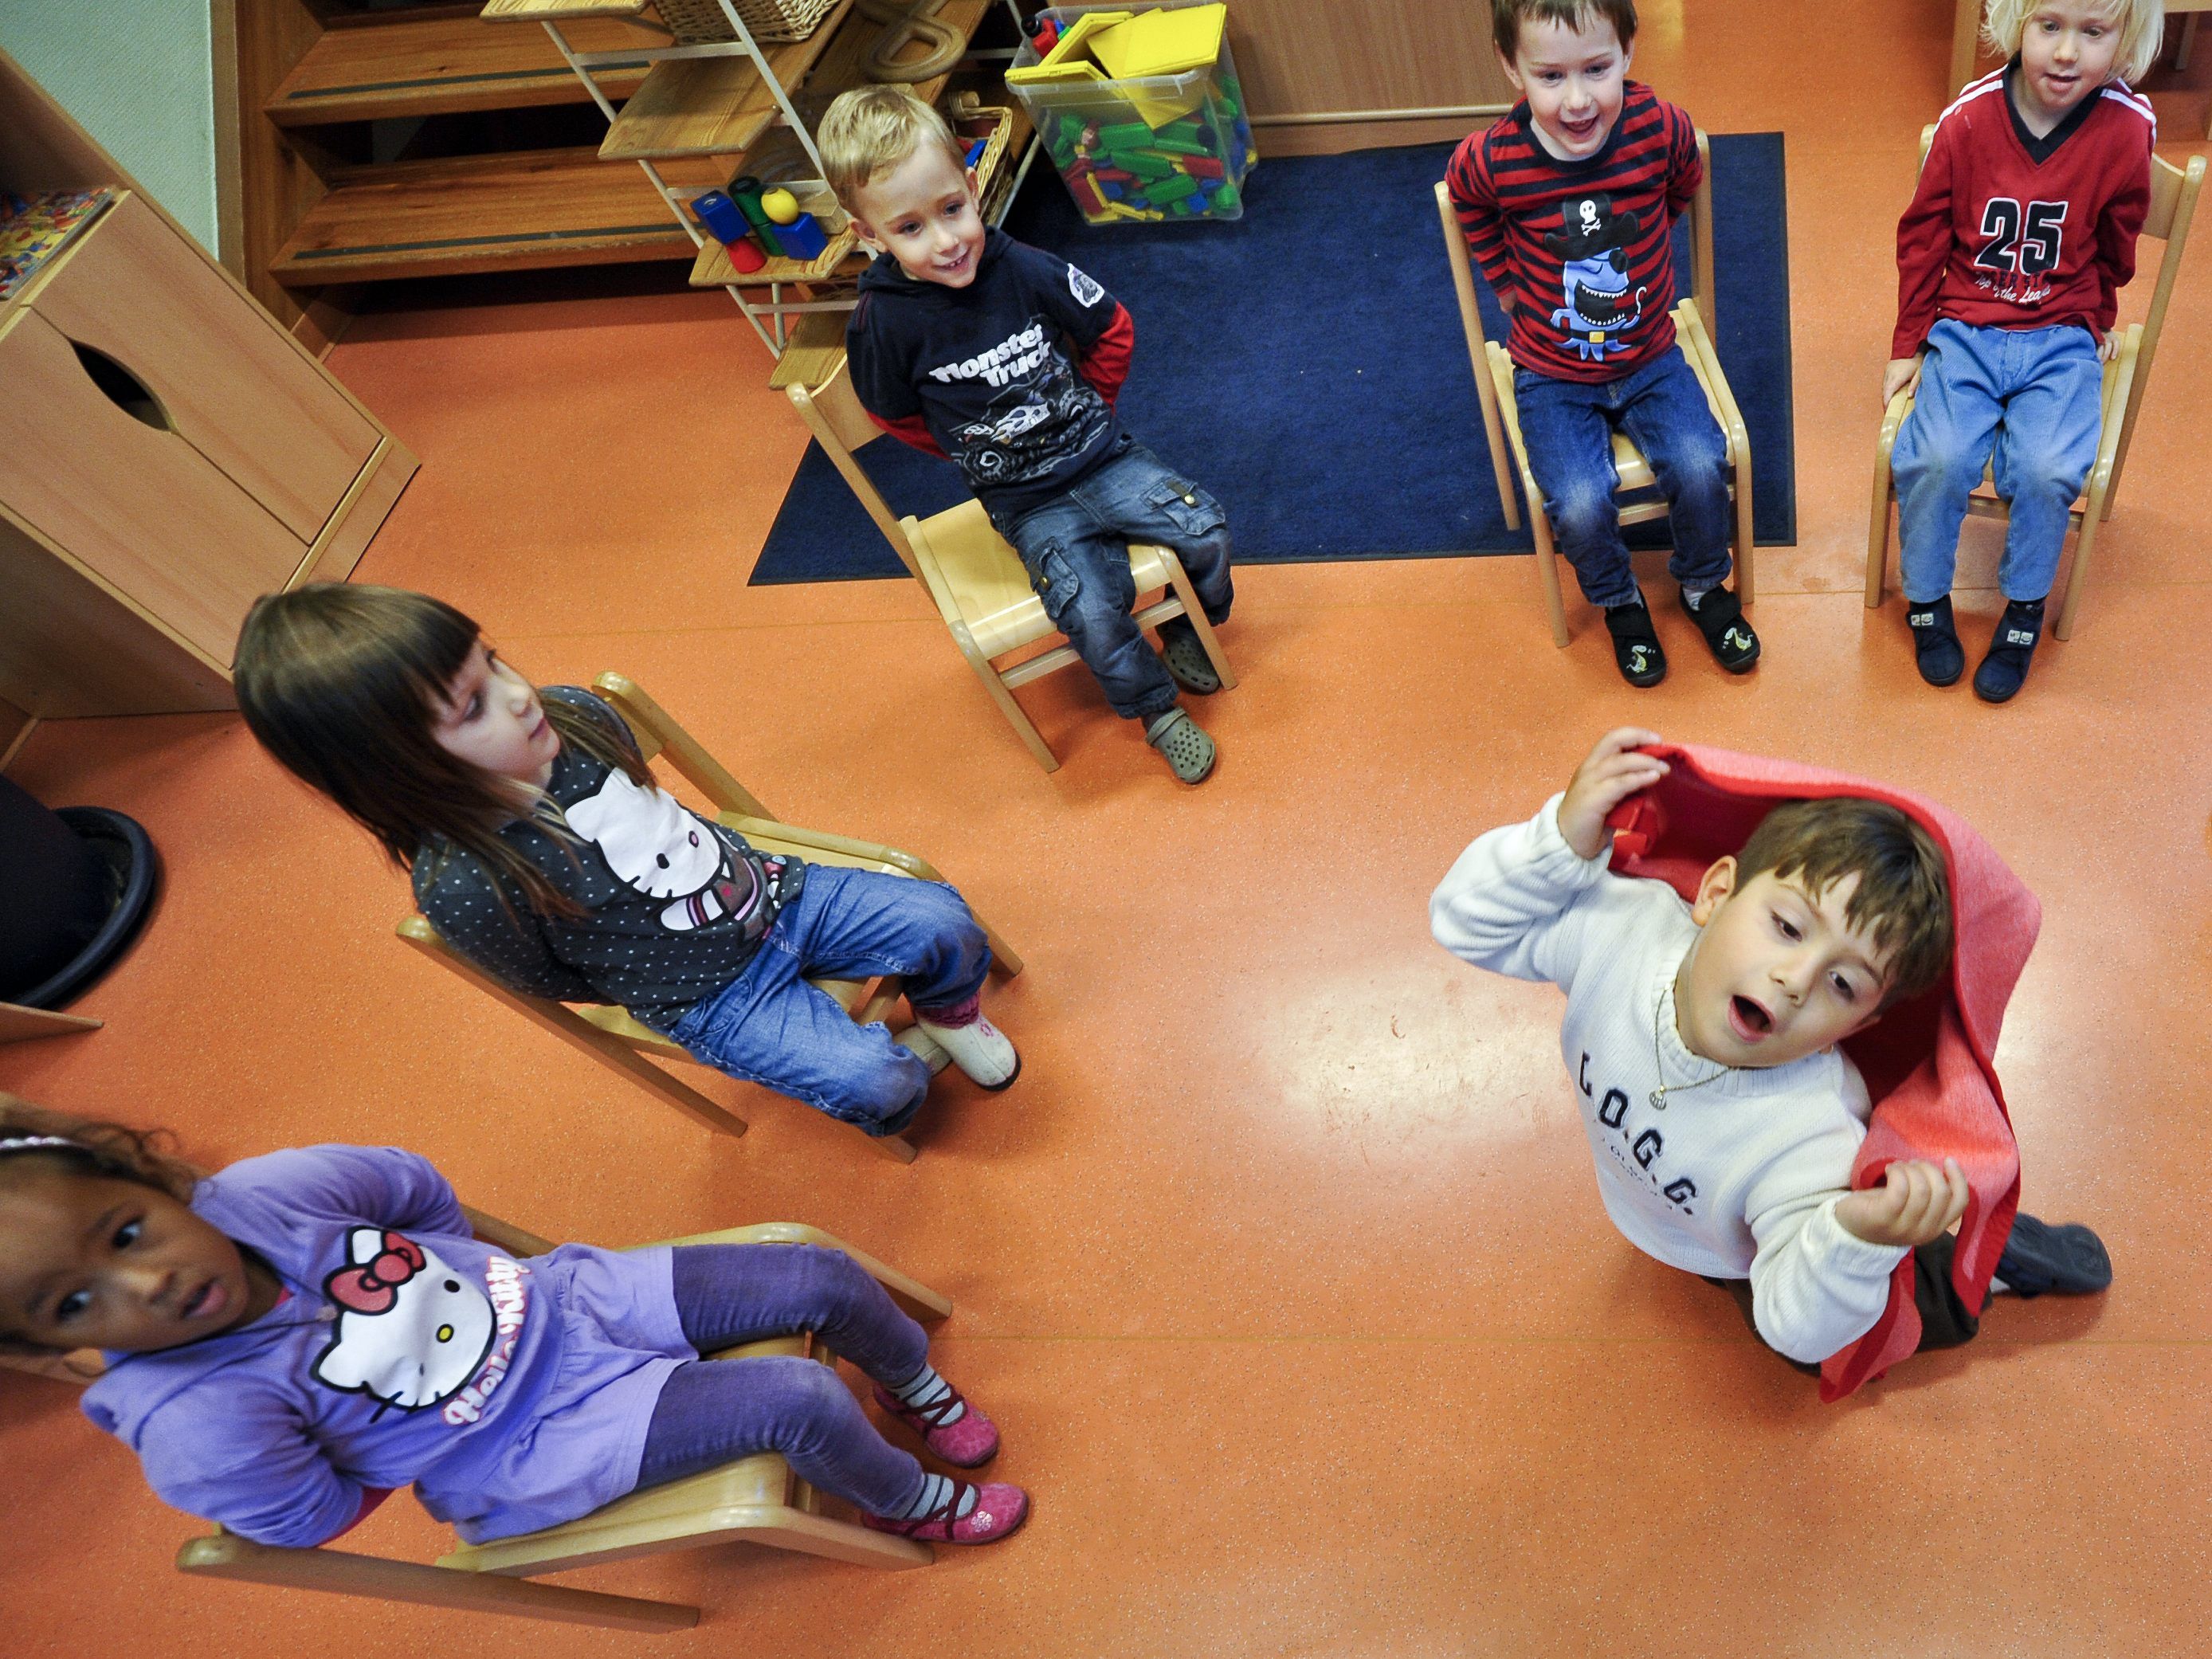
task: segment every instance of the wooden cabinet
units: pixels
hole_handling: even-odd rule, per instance
[[[257,595],[307,580],[347,575],[416,465],[331,375],[171,221],[11,60],[0,53],[0,186],[25,191],[110,185],[115,199],[0,307],[0,697],[37,716],[159,712],[233,707],[227,678],[238,629]]]

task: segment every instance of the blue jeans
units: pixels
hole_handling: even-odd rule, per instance
[[[1957,544],[1969,496],[1993,459],[1996,490],[2010,506],[1999,581],[2007,599],[2031,601],[2045,598],[2052,586],[2069,525],[2069,513],[2094,462],[2100,432],[2102,373],[2094,337],[2085,329],[2069,325],[2029,330],[1971,327],[1946,318],[1929,335],[1914,408],[1895,437],[1891,462],[1898,495],[1901,577],[1909,604],[1928,605],[1950,592],[1955,571]]]
[[[1010,519],[992,515],[999,532],[1016,548],[1048,614],[1093,673],[1115,714],[1146,720],[1167,712],[1177,701],[1177,687],[1130,615],[1136,595],[1127,546],[1132,541],[1170,547],[1179,556],[1209,621],[1218,625],[1228,618],[1233,598],[1230,537],[1224,511],[1215,498],[1163,464],[1126,432],[1108,459],[1062,495]]]
[[[732,1076],[768,1087],[881,1137],[903,1131],[920,1109],[931,1078],[926,1063],[892,1039],[883,1023],[860,1026],[826,994],[805,982],[807,976],[862,980],[881,974],[903,976],[908,1000],[918,1011],[953,1006],[981,989],[991,959],[984,933],[957,892],[947,885],[839,866],[809,866],[803,890],[777,917],[751,961],[731,985],[687,1010],[670,1035],[698,1059]]]
[[[1573,565],[1584,599],[1601,608],[1636,602],[1638,592],[1620,528],[1616,494],[1620,482],[1612,459],[1612,432],[1621,428],[1648,460],[1669,509],[1674,548],[1668,569],[1682,586],[1702,590],[1720,585],[1730,570],[1727,446],[1695,376],[1680,349],[1674,349],[1620,380],[1593,384],[1559,380],[1516,368],[1516,401],[1526,452],[1559,551]]]
[[[876,1515],[898,1515],[920,1494],[923,1470],[916,1457],[884,1442],[834,1370],[811,1358],[763,1357],[682,1364],[668,1376],[650,1419],[637,1486],[650,1487],[766,1450],[782,1454],[803,1480]],[[674,1297],[685,1340],[703,1354],[770,1336],[812,1331],[826,1347],[886,1386],[904,1383],[919,1375],[927,1359],[927,1334],[864,1270],[842,1252],[805,1244],[680,1246],[671,1253]]]

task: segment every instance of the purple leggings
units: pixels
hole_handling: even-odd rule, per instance
[[[656,1486],[763,1451],[781,1453],[801,1479],[874,1515],[898,1515],[920,1496],[925,1473],[916,1457],[884,1442],[833,1370],[810,1358],[764,1357],[683,1364],[671,1374],[658,1399],[645,1443],[637,1487]],[[842,1252],[805,1244],[680,1246],[672,1251],[673,1293],[685,1339],[703,1353],[771,1336],[811,1330],[824,1346],[887,1386],[912,1380],[927,1362],[927,1335],[868,1274]]]

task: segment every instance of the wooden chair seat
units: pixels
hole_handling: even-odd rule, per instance
[[[1504,517],[1510,529],[1521,526],[1514,483],[1528,502],[1537,573],[1555,645],[1565,647],[1570,641],[1555,548],[1519,422],[1512,362],[1504,347],[1483,335],[1470,257],[1444,182],[1438,181],[1434,191],[1479,396]],[[1695,295],[1677,303],[1671,313],[1678,347],[1697,380],[1723,435],[1734,504],[1734,556],[1736,593],[1746,606],[1754,599],[1752,465],[1747,432],[1711,341],[1712,241],[1709,145],[1702,131],[1696,138],[1705,173],[1690,210]],[[1657,482],[1649,463],[1623,432],[1613,432],[1611,453],[1621,495],[1651,489]],[[1625,504],[1618,515],[1623,526],[1665,517],[1669,508],[1662,499]]]
[[[930,1546],[822,1514],[819,1496],[776,1454],[761,1454],[620,1498],[588,1516],[535,1532],[456,1548],[431,1565],[365,1556],[329,1547],[291,1549],[263,1546],[224,1532],[191,1540],[179,1550],[177,1565],[189,1574],[644,1632],[684,1628],[697,1623],[698,1608],[514,1580],[672,1549],[741,1540],[866,1565],[897,1569],[928,1565],[934,1559]],[[664,1241],[665,1245],[810,1243],[842,1250],[878,1280],[905,1311],[925,1322],[941,1320],[951,1311],[949,1299],[824,1232],[802,1224],[767,1223]],[[709,1356],[714,1360],[768,1356],[808,1356],[834,1367],[836,1357],[806,1334],[747,1343]],[[546,1243],[471,1211],[478,1235],[520,1254],[543,1254]]]
[[[1012,547],[1000,537],[979,501],[970,500],[928,519],[896,518],[853,454],[879,435],[851,389],[847,365],[842,361],[818,386],[788,386],[787,394],[816,439],[908,570],[922,583],[966,660],[1006,719],[1045,771],[1056,770],[1059,761],[1012,695],[1012,689],[1079,661],[1078,653],[1066,643],[1001,668],[996,659],[1057,634]],[[1133,542],[1127,546],[1137,595],[1159,594],[1133,614],[1139,629],[1152,629],[1176,617],[1188,617],[1224,688],[1236,686],[1236,678],[1174,550]]]
[[[781,823],[701,748],[654,701],[624,677],[600,675],[593,689],[623,716],[647,762],[662,757],[716,807],[716,818],[763,852],[794,855],[809,862],[864,869],[902,878],[942,881],[934,867],[917,856],[895,848]],[[645,1086],[703,1126],[721,1133],[744,1134],[746,1122],[645,1059],[645,1055],[700,1065],[687,1049],[613,1005],[571,1004],[514,993],[442,940],[426,917],[410,913],[396,928],[402,939],[489,994]],[[861,981],[823,979],[810,980],[863,1025],[888,1018],[903,991],[901,981],[884,977]],[[991,948],[993,974],[1009,978],[1021,972],[1022,961],[979,915]],[[912,1162],[917,1150],[903,1135],[865,1137],[878,1151],[900,1162]],[[895,1034],[924,1053],[935,1047],[915,1028]]]
[[[2073,558],[2052,632],[2060,641],[2069,638],[2076,622],[2100,526],[2112,513],[2137,413],[2149,376],[2207,165],[2204,156],[2194,156],[2180,169],[2154,155],[2151,159],[2151,202],[2141,235],[2166,242],[2146,319],[2123,330],[2119,350],[2103,367],[2098,450],[2084,488],[2068,515],[2075,537]],[[1896,436],[1917,401],[1912,392],[1904,390],[1889,403],[1878,434],[1866,573],[1865,605],[1874,610],[1883,602],[1895,491],[1891,458]],[[2008,506],[1995,495],[1993,460],[1966,503],[1969,516],[2008,520]],[[1923,165],[1936,130],[1933,123],[1922,131],[1920,153]]]

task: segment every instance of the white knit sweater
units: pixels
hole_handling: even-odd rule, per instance
[[[1698,932],[1682,898],[1663,882],[1613,875],[1604,855],[1582,860],[1560,835],[1556,795],[1531,822],[1492,830],[1467,848],[1431,899],[1436,939],[1464,961],[1517,978],[1552,981],[1568,994],[1561,1040],[1608,1213],[1630,1242],[1663,1262],[1705,1276],[1751,1279],[1759,1334],[1792,1359],[1818,1363],[1865,1334],[1882,1312],[1902,1248],[1869,1243],[1847,1232],[1834,1216],[1871,1110],[1863,1079],[1839,1050],[1829,1048],[1777,1067],[1732,1069],[1694,1090],[1686,1086],[1716,1075],[1716,1065],[1684,1048],[1673,1018],[1672,981]],[[1670,1091],[1662,1111],[1649,1098],[1663,1079]]]

